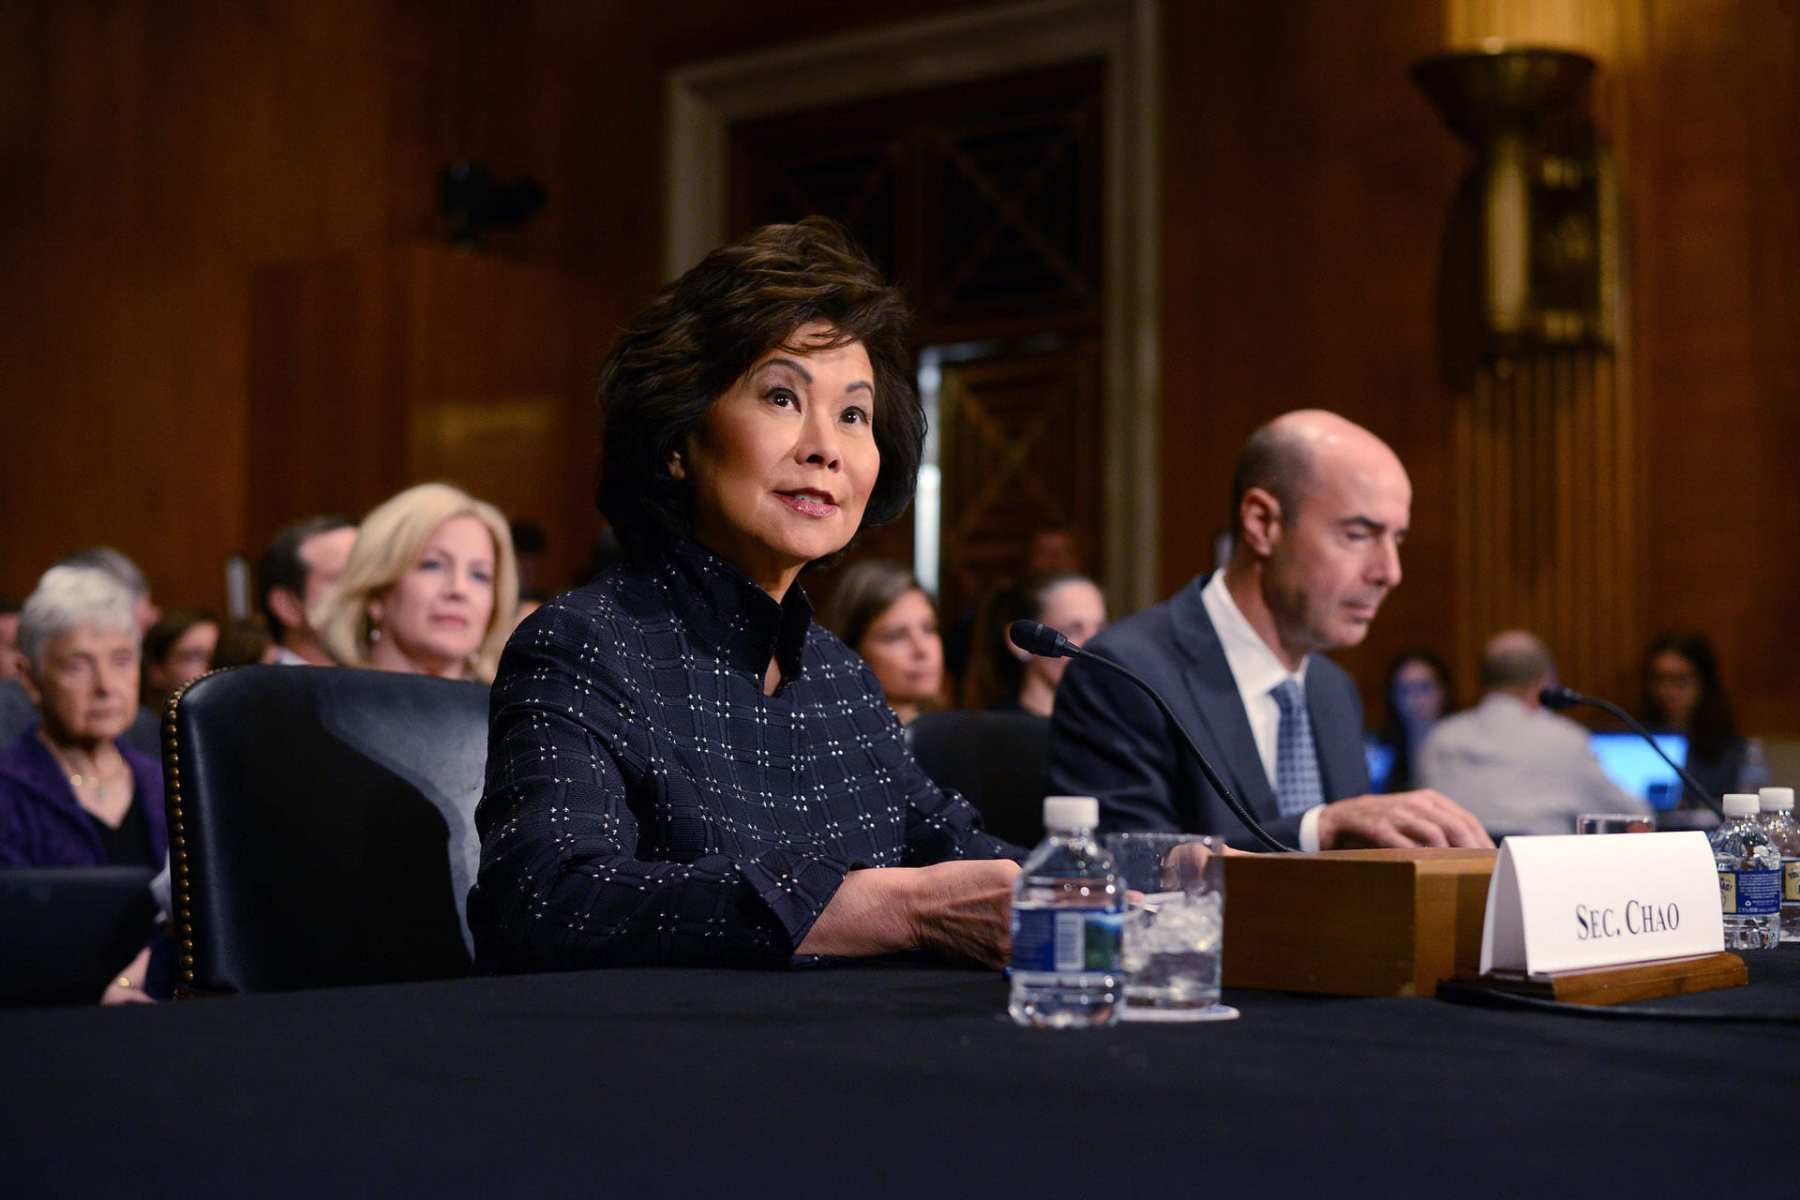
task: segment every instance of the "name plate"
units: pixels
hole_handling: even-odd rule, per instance
[[[1515,837],[1503,840],[1487,894],[1480,971],[1509,970],[1534,975],[1722,952],[1723,930],[1718,878],[1710,845],[1701,832]]]

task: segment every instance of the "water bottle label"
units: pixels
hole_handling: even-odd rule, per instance
[[[1014,907],[1012,925],[1012,960],[1014,972],[1073,974],[1093,972],[1110,973],[1118,971],[1124,914],[1119,911],[1094,908],[1052,908],[1022,909]]]
[[[1800,858],[1785,858],[1783,862],[1782,870],[1783,880],[1783,898],[1786,903],[1800,903]]]
[[[1771,869],[1748,869],[1744,870],[1722,870],[1718,872],[1722,912],[1728,915],[1745,916],[1765,916],[1779,914],[1783,890],[1783,872]]]

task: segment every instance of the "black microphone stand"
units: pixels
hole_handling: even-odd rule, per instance
[[[1587,695],[1559,685],[1551,685],[1540,690],[1539,701],[1547,708],[1559,710],[1585,705],[1599,708],[1620,720],[1648,743],[1651,747],[1680,777],[1688,790],[1716,815],[1723,819],[1724,813],[1721,803],[1698,783],[1689,772],[1665,753],[1651,732],[1622,708],[1605,699]]]

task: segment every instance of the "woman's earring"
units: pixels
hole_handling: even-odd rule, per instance
[[[685,466],[680,451],[671,451],[668,467],[671,477],[678,479],[685,479]]]

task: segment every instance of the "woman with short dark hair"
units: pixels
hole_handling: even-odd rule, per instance
[[[863,527],[896,517],[909,502],[922,447],[924,416],[908,379],[904,304],[837,225],[818,219],[765,228],[712,254],[670,286],[627,328],[602,371],[603,473],[599,502],[629,554],[591,585],[542,606],[512,636],[494,683],[486,791],[476,814],[483,855],[467,913],[484,970],[566,969],[629,963],[786,963],[798,955],[871,955],[920,947],[996,966],[1005,959],[1016,849],[983,833],[975,809],[922,774],[868,667],[817,623],[797,578],[806,567],[839,553]]]

